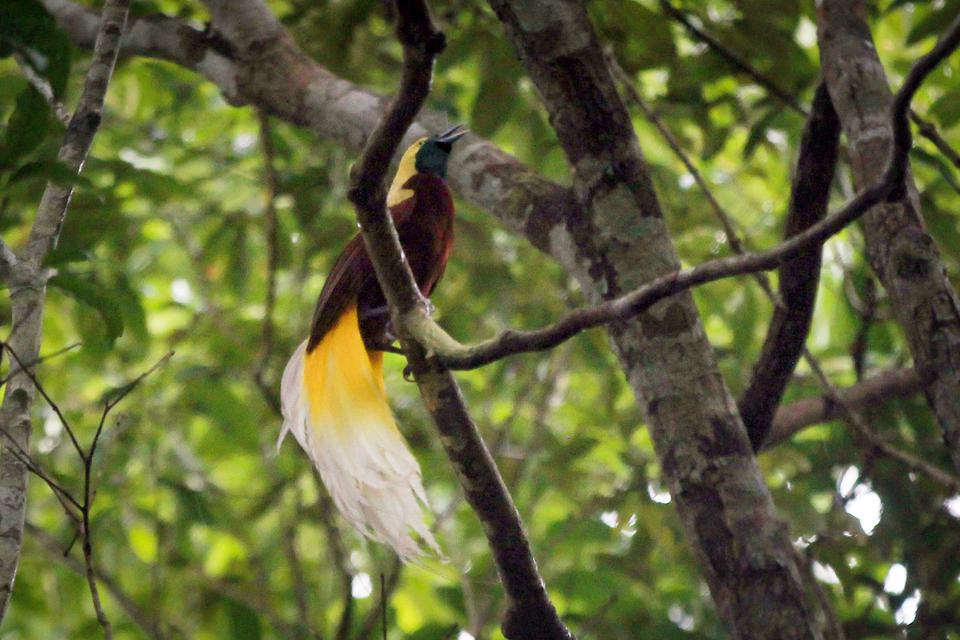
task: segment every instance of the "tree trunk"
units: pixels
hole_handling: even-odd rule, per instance
[[[719,373],[690,293],[684,293],[660,302],[635,320],[610,325],[610,333],[629,382],[646,414],[661,467],[721,615],[734,638],[777,639],[824,638],[825,612],[805,593],[786,525],[776,514],[733,401]],[[628,114],[617,92],[585,10],[579,2],[563,0],[517,2],[490,0],[541,95],[574,173],[574,191],[581,208],[550,230],[550,252],[571,267],[588,297],[595,302],[621,294],[680,267]]]
[[[906,335],[929,404],[938,421],[955,468],[960,472],[960,303],[948,279],[935,242],[927,232],[920,211],[919,197],[912,177],[908,176],[906,197],[900,202],[879,205],[865,215],[862,221],[868,261],[887,291],[895,317]],[[856,185],[861,190],[881,177],[894,140],[889,117],[892,95],[866,20],[866,9],[862,0],[825,0],[818,7],[819,37],[823,72],[846,137]]]

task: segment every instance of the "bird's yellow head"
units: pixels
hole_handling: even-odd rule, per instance
[[[405,152],[400,161],[398,169],[387,196],[387,205],[391,207],[405,200],[413,195],[412,191],[402,187],[415,173],[431,173],[440,177],[445,178],[447,161],[453,144],[469,131],[462,125],[457,125],[442,133],[434,136],[421,138],[412,144]]]

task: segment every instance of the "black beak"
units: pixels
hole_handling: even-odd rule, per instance
[[[433,137],[433,140],[439,144],[443,148],[452,148],[452,144],[468,133],[470,131],[462,124],[457,124],[444,132]]]

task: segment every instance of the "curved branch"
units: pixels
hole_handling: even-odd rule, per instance
[[[893,314],[905,336],[917,370],[926,383],[925,394],[940,427],[955,469],[960,472],[960,357],[960,297],[947,276],[945,264],[924,220],[918,191],[905,163],[897,167],[903,173],[902,186],[891,203],[875,208],[864,217],[863,228],[867,260],[887,292]],[[858,189],[877,181],[883,171],[878,158],[909,143],[910,133],[905,125],[891,131],[884,120],[891,109],[904,114],[908,89],[915,88],[936,62],[930,55],[920,60],[896,97],[892,95],[865,16],[863,0],[823,0],[817,12],[823,73],[845,133],[855,183]],[[936,48],[946,47],[956,40],[958,16]]]
[[[444,37],[433,26],[424,0],[402,0],[397,2],[398,14],[397,34],[404,48],[404,67],[400,87],[387,112],[371,135],[352,173],[348,196],[355,206],[365,245],[374,265],[378,280],[393,313],[410,367],[415,373],[420,393],[440,432],[443,446],[454,467],[468,501],[482,523],[508,599],[508,608],[502,628],[506,638],[528,638],[530,630],[536,630],[536,637],[546,640],[569,640],[573,637],[560,620],[547,592],[533,556],[518,512],[493,460],[469,414],[458,385],[449,371],[434,359],[428,360],[426,351],[410,333],[404,319],[416,316],[427,318],[427,310],[408,264],[404,259],[398,236],[385,204],[384,178],[390,162],[403,136],[429,93],[434,59],[444,46]]]
[[[795,97],[713,36],[693,23],[688,15],[665,0],[660,0],[662,10],[680,24],[694,37],[703,42],[733,67],[753,80],[770,94],[801,115],[808,115],[807,110]],[[924,119],[915,111],[911,111],[910,116],[918,128],[920,134],[932,142],[941,153],[956,167],[960,169],[960,155],[947,141],[932,122]]]
[[[231,105],[250,104],[289,123],[307,128],[322,139],[334,140],[352,152],[359,152],[388,105],[384,97],[336,76],[306,56],[260,0],[206,0],[214,16],[213,31],[203,31],[174,18],[156,14],[131,19],[123,44],[124,55],[140,55],[165,60],[193,70],[215,84]],[[496,216],[506,227],[525,236],[538,248],[564,262],[566,254],[551,245],[550,231],[579,208],[569,189],[540,176],[492,143],[472,134],[458,141],[450,162],[448,181],[459,196]],[[97,12],[67,0],[40,0],[75,45],[88,48],[92,45],[98,19]],[[404,135],[404,143],[449,127],[446,114],[424,110]],[[265,37],[252,40],[243,35],[249,29]]]
[[[769,433],[762,446],[763,450],[771,449],[781,444],[803,429],[809,426],[845,417],[846,413],[843,406],[827,395],[802,399],[787,405],[780,406],[777,410]],[[874,375],[851,387],[839,390],[838,394],[849,407],[854,409],[872,407],[894,398],[908,397],[922,391],[923,383],[914,369],[891,369]]]
[[[754,368],[751,381],[738,403],[738,408],[755,451],[759,450],[770,428],[776,410],[803,350],[812,320],[821,267],[821,247],[816,244],[795,258],[781,265],[779,269],[779,298],[783,304],[776,306],[763,345],[760,357]],[[825,85],[821,83],[818,87],[801,141],[791,199],[784,235],[788,238],[810,227],[826,215],[837,156],[840,126]]]
[[[549,349],[585,330],[629,318],[643,312],[658,301],[694,286],[733,276],[774,269],[801,255],[811,247],[817,246],[842,230],[877,204],[902,199],[905,193],[904,183],[912,138],[907,116],[911,100],[925,77],[960,45],[960,17],[937,45],[914,65],[896,96],[891,116],[895,142],[881,179],[859,194],[840,209],[770,250],[717,259],[659,277],[627,294],[596,306],[575,310],[559,321],[541,329],[529,331],[507,330],[495,337],[473,346],[463,346],[448,335],[426,315],[414,312],[405,315],[404,322],[421,342],[450,369],[470,369],[479,367],[510,355]]]

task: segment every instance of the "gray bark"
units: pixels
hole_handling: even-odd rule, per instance
[[[10,291],[13,327],[7,345],[24,364],[34,362],[39,354],[47,272],[41,265],[49,251],[55,246],[74,187],[47,182],[24,253],[18,258],[4,247],[2,260],[10,266],[3,269]],[[0,453],[0,621],[5,614],[12,591],[21,553],[25,517],[28,470],[21,461],[19,452],[29,452],[30,417],[35,391],[29,376],[13,375],[7,384],[0,414],[0,427],[3,449]],[[80,172],[102,117],[103,101],[116,61],[130,0],[107,0],[103,11],[104,19],[97,27],[93,56],[79,103],[69,125],[57,159],[76,173]]]
[[[824,638],[826,614],[817,602],[806,594],[785,523],[777,515],[733,401],[719,373],[690,294],[685,292],[660,302],[634,320],[611,324],[609,330],[626,375],[645,413],[661,467],[719,611],[734,638]],[[550,230],[550,248],[573,272],[593,302],[614,297],[680,267],[628,114],[617,92],[585,11],[579,2],[564,0],[517,2],[491,0],[544,102],[574,173],[574,189],[580,208]]]
[[[922,219],[918,194],[911,175],[907,177],[907,198],[899,202],[879,205],[865,215],[862,222],[869,263],[887,291],[895,317],[907,337],[917,373],[924,385],[924,392],[940,426],[955,468],[960,472],[960,303],[947,277],[939,252]],[[873,183],[884,171],[883,165],[894,143],[889,117],[892,96],[865,17],[866,9],[862,0],[824,0],[818,9],[819,35],[823,72],[846,137],[856,185],[859,190]]]

